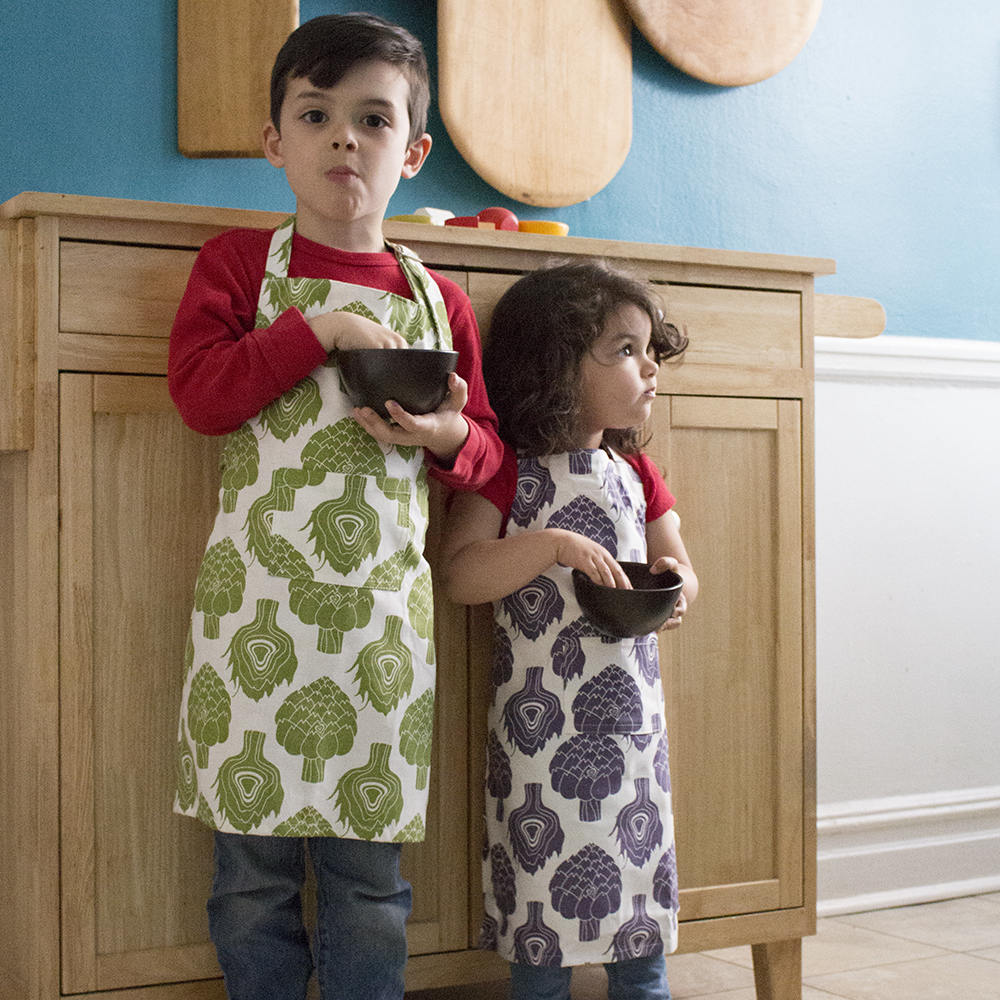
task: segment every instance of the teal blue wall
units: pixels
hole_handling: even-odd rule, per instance
[[[401,185],[389,209],[396,214],[427,204],[468,215],[492,203],[506,205],[522,216],[561,218],[576,235],[836,258],[839,273],[818,283],[821,291],[876,297],[887,309],[889,334],[1000,340],[1000,4],[995,0],[826,0],[815,33],[795,61],[773,78],[745,88],[717,88],[677,72],[634,32],[633,143],[626,163],[608,186],[584,204],[542,211],[509,200],[485,184],[457,155],[436,113],[430,121],[436,147],[420,176]],[[125,4],[117,0],[54,0],[40,5],[4,0],[0,44],[3,68],[0,201],[25,189],[279,210],[293,207],[282,176],[262,160],[188,160],[176,151],[175,2],[167,0]],[[406,25],[424,40],[434,67],[435,4],[410,0],[370,0],[366,7]],[[363,6],[365,2],[301,0],[301,18]]]

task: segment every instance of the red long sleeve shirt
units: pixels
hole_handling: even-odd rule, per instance
[[[234,431],[324,362],[327,355],[299,310],[292,307],[279,315],[269,327],[254,330],[258,299],[272,233],[266,230],[232,229],[206,242],[196,259],[172,329],[169,346],[168,383],[171,396],[186,425],[203,434],[220,435]],[[441,275],[430,271],[443,296],[458,358],[456,371],[468,384],[469,399],[464,410],[470,433],[451,466],[445,467],[424,450],[430,473],[453,488],[476,489],[495,473],[503,450],[496,433],[497,420],[488,402],[481,371],[481,348],[476,318],[468,298],[458,285]],[[379,289],[412,299],[412,291],[392,252],[354,253],[327,247],[295,234],[288,276],[330,279]]]

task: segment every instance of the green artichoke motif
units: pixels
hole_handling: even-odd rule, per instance
[[[245,733],[242,752],[225,760],[220,767],[213,786],[217,791],[217,799],[220,812],[234,828],[244,833],[260,825],[266,816],[278,813],[284,796],[279,769],[264,756],[263,749],[266,736],[263,732],[249,730]]]
[[[393,591],[400,590],[407,571],[414,568],[420,564],[420,555],[410,541],[407,544],[381,563],[374,567],[364,586],[371,589]]]
[[[397,502],[397,525],[408,528],[412,527],[412,519],[410,515],[409,507],[411,492],[411,484],[409,480],[386,476],[378,484],[388,500]],[[402,451],[402,448],[396,449]]]
[[[291,682],[298,665],[292,637],[277,625],[278,601],[260,598],[256,605],[256,616],[252,622],[237,629],[226,651],[233,682],[254,701],[271,694],[280,682]]]
[[[211,807],[204,795],[199,794],[198,799],[197,818],[207,826],[214,829],[218,826],[217,822]]]
[[[378,444],[353,418],[346,417],[333,424],[322,427],[313,434],[302,450],[301,463],[312,486],[322,482],[328,472],[339,472],[349,475],[372,476],[382,480],[386,474],[385,456]]]
[[[389,768],[391,748],[388,744],[374,743],[371,748],[368,764],[346,771],[331,798],[336,797],[340,821],[349,826],[362,839],[371,840],[380,835],[385,828],[398,821],[402,813],[403,799],[400,779]]]
[[[411,652],[401,640],[402,617],[387,614],[383,636],[364,646],[350,669],[357,672],[356,678],[361,696],[382,714],[388,714],[410,692],[414,677]]]
[[[275,505],[282,495],[279,491],[273,491],[258,498],[251,504],[244,527],[248,552],[272,575],[288,579],[313,577],[313,571],[305,557],[284,537],[272,532],[272,518],[275,510],[282,509]]]
[[[304,624],[318,626],[317,650],[327,653],[340,653],[342,646],[343,633],[368,625],[374,605],[374,596],[366,590],[342,585],[325,583],[302,578],[289,580],[289,608]]]
[[[292,307],[298,307],[303,313],[312,306],[322,306],[329,296],[331,283],[328,279],[299,277],[274,280],[267,282],[268,301],[273,315],[277,315]]]
[[[182,810],[187,811],[194,803],[197,797],[197,783],[195,759],[190,747],[184,725],[182,720],[181,725],[181,735],[177,744],[176,767],[176,778],[178,802]]]
[[[423,842],[426,838],[426,831],[424,822],[419,812],[408,824],[399,831],[395,838],[396,842],[408,843],[413,842]]]
[[[424,331],[424,318],[423,311],[416,302],[386,291],[381,300],[388,306],[388,316],[385,325],[399,332],[411,346],[421,337]]]
[[[410,623],[416,633],[422,638],[430,640],[433,636],[434,630],[432,577],[429,569],[416,579],[410,590],[407,600],[407,610]]]
[[[220,460],[221,472],[221,484],[223,492],[222,505],[223,512],[232,513],[236,507],[238,491],[257,482],[260,457],[257,438],[249,424],[245,424],[227,437]]]
[[[428,689],[406,709],[400,727],[400,753],[409,764],[417,767],[416,789],[426,788],[431,760],[433,723],[434,719],[434,689]]]
[[[307,806],[273,829],[273,835],[285,837],[306,837],[335,836],[335,831],[331,823],[327,820],[312,806]]]
[[[203,769],[207,767],[209,747],[224,742],[228,737],[232,714],[231,699],[224,681],[209,663],[204,663],[193,679],[187,701],[187,723],[190,734],[195,743],[197,766]]]
[[[303,757],[302,781],[315,783],[323,780],[326,760],[348,753],[353,745],[357,730],[357,714],[347,694],[327,676],[321,677],[289,695],[277,711],[275,717],[277,742],[290,754]]]
[[[322,405],[321,393],[315,380],[308,376],[263,408],[260,415],[261,423],[263,427],[281,441],[285,441],[297,433],[308,423],[315,423],[319,415]]]
[[[314,554],[343,575],[358,568],[365,559],[375,555],[381,539],[381,532],[378,513],[365,499],[366,478],[352,476],[345,479],[345,490],[339,498],[323,502],[316,507],[309,519],[310,538],[315,544]]]
[[[232,540],[227,537],[214,544],[207,550],[201,565],[196,583],[194,601],[195,610],[204,613],[204,638],[215,639],[219,637],[219,618],[229,613],[238,612],[242,604],[246,582],[246,568]]]

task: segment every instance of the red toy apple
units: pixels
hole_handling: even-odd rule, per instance
[[[492,222],[497,230],[517,231],[519,221],[516,215],[508,209],[501,207],[487,207],[476,214],[481,221]]]

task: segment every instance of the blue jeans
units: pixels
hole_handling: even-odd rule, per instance
[[[671,1000],[667,981],[664,955],[651,957],[604,964],[608,977],[608,1000]],[[572,967],[546,966],[533,966],[511,962],[511,1000],[570,1000],[570,986]]]
[[[215,833],[215,875],[208,910],[210,931],[224,975],[229,1000],[305,1000],[315,961],[303,921],[300,895],[305,876],[305,852],[308,847],[316,879],[317,900],[315,966],[323,1000],[401,1000],[404,993],[403,974],[407,956],[405,924],[411,910],[411,887],[399,874],[400,845],[326,837],[308,839]]]

